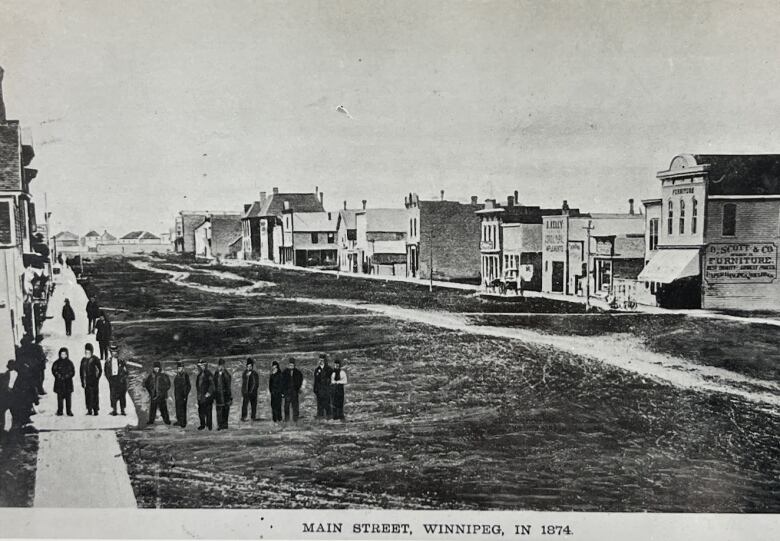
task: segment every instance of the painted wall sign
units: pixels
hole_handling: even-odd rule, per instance
[[[777,246],[773,243],[719,243],[709,245],[705,254],[704,272],[706,281],[710,283],[771,283],[777,278]]]
[[[557,253],[564,254],[566,249],[567,235],[565,218],[555,219],[545,220],[544,241],[544,251],[548,253]]]

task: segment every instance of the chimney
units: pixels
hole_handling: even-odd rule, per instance
[[[347,210],[347,201],[345,201],[347,200],[343,201],[343,209],[346,210]]]
[[[324,203],[324,196],[323,192],[319,192],[319,196],[320,204],[323,205]]]
[[[314,194],[317,195],[319,194],[319,191],[318,186],[315,186]]]
[[[440,195],[441,201],[443,201],[445,200],[444,196],[445,192],[444,190],[440,190]]]
[[[277,187],[273,187],[273,194],[276,195],[279,193],[279,188]]]
[[[569,215],[569,212],[570,208],[568,204],[567,200],[563,200],[562,207],[562,215]]]
[[[250,209],[252,205],[250,204],[244,204],[244,213],[245,213]]]
[[[365,200],[362,200],[362,207],[364,211],[366,208],[367,200],[363,199]]]
[[[2,87],[3,77],[4,71],[2,67],[0,67],[0,122],[6,122],[6,114],[4,102],[3,98]]]
[[[471,204],[473,205],[477,205],[478,203],[478,197],[476,196],[471,196]]]
[[[515,202],[514,196],[510,195],[507,199],[507,206],[509,207],[513,207]]]
[[[628,200],[629,206],[629,213],[630,215],[634,215],[635,213],[634,204],[634,200],[635,199],[631,198]]]
[[[265,203],[266,197],[266,193],[265,191],[261,191],[259,195],[260,197],[260,203],[263,204]]]
[[[515,204],[519,204],[519,194],[517,190],[515,190],[514,193],[514,198]]]

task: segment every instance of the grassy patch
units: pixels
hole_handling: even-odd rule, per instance
[[[0,507],[32,507],[34,498],[36,464],[38,447],[38,438],[37,434],[22,435],[17,433],[0,435]]]

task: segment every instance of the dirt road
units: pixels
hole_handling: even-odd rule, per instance
[[[100,415],[87,417],[84,393],[78,377],[79,364],[84,352],[84,346],[89,342],[98,350],[94,335],[88,335],[85,310],[87,298],[70,269],[65,268],[50,302],[48,315],[53,316],[43,325],[44,347],[49,361],[44,385],[47,392],[37,409],[38,413],[33,419],[39,435],[34,507],[137,507],[126,466],[121,454],[115,433],[115,429],[137,425],[136,410],[128,396],[126,416],[110,416],[108,382],[102,377],[100,383]],[[56,415],[57,401],[52,386],[51,366],[61,347],[67,347],[77,371],[72,398],[73,417]],[[66,336],[63,321],[60,315],[65,297],[69,299],[76,315],[72,336]]]

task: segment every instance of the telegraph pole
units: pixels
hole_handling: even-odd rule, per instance
[[[590,246],[591,232],[594,228],[590,219],[587,226],[582,228],[587,231],[586,250],[586,260],[585,293],[585,301],[586,313],[590,308],[590,304],[589,300],[590,294]]]

